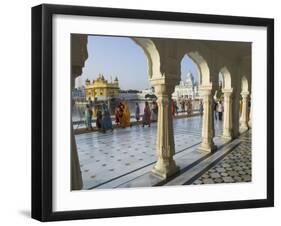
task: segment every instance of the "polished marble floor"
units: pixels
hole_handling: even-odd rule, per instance
[[[82,174],[84,189],[101,188],[110,183],[134,172],[141,171],[141,169],[150,170],[153,166],[156,160],[155,150],[156,134],[157,125],[154,122],[149,129],[149,127],[141,127],[134,126],[130,128],[122,129],[115,129],[104,134],[97,132],[88,133],[77,135],[75,137],[77,145]],[[191,152],[201,141],[201,131],[202,119],[199,115],[195,117],[178,119],[174,119],[173,126],[174,124],[175,147],[176,153],[175,157]],[[222,130],[222,121],[216,121],[215,124],[216,137],[220,137]],[[202,157],[202,155],[193,154],[189,154],[189,156],[196,158]],[[197,182],[201,182],[199,178]]]
[[[236,147],[227,155],[220,161],[208,170],[201,173],[202,175],[191,184],[205,184],[226,183],[247,182],[251,182],[252,170],[251,172],[252,167],[251,144],[251,130],[240,136],[238,140],[242,142]]]

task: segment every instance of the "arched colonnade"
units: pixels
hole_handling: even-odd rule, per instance
[[[156,148],[157,156],[157,162],[153,168],[152,172],[164,178],[166,178],[176,173],[179,169],[173,157],[175,153],[175,149],[172,114],[171,109],[171,97],[175,87],[181,80],[180,68],[182,58],[187,54],[194,62],[197,65],[199,77],[199,89],[203,104],[202,141],[199,148],[200,151],[209,152],[217,150],[213,140],[215,135],[213,110],[214,102],[214,94],[219,86],[219,74],[221,74],[223,79],[222,88],[224,109],[223,134],[223,138],[230,140],[234,139],[239,136],[239,131],[244,131],[248,129],[251,124],[248,103],[250,95],[251,79],[251,43],[235,42],[192,40],[169,39],[153,38],[131,38],[135,43],[142,48],[147,58],[148,64],[148,78],[150,83],[154,88],[157,97],[158,109],[157,136]],[[77,76],[81,75],[85,60],[87,59],[87,35],[74,35],[72,39],[72,84]],[[81,189],[82,183],[78,157],[76,148],[74,143],[72,150],[72,189]],[[242,101],[242,108],[239,106]]]

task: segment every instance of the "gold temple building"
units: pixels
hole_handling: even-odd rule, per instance
[[[87,79],[85,83],[86,97],[86,98],[88,101],[90,97],[91,100],[105,100],[111,97],[115,97],[119,95],[119,90],[120,90],[119,86],[119,82],[117,77],[115,78],[113,82],[108,82],[104,77],[102,74],[99,74],[97,79],[92,81],[92,83]]]

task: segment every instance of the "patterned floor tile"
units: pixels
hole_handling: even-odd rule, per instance
[[[84,186],[84,189],[92,188],[126,174],[141,168],[150,164],[153,165],[156,160],[156,138],[157,124],[153,123],[150,128],[146,127],[145,128],[133,126],[132,128],[118,129],[104,133],[95,132],[75,135]],[[173,124],[174,128],[175,148],[175,152],[178,153],[187,149],[192,146],[197,145],[201,142],[201,130],[202,118],[198,116],[190,118],[174,119]],[[216,136],[221,134],[222,123],[216,123]],[[95,178],[91,176],[95,174]]]
[[[208,170],[198,178],[193,179],[196,180],[192,184],[196,185],[201,184],[209,184],[207,180],[204,181],[204,178],[209,178],[207,177],[215,178],[214,183],[224,183],[247,182],[251,182],[251,131],[248,131],[240,136],[241,144],[236,147],[212,168]]]

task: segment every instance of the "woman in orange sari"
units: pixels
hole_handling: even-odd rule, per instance
[[[124,101],[123,102],[124,108],[122,116],[120,119],[120,126],[123,128],[127,128],[125,127],[131,126],[130,119],[130,114],[128,106],[128,103]]]

